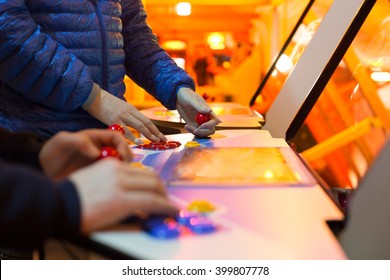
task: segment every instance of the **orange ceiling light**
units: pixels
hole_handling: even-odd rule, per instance
[[[381,83],[390,82],[390,74],[389,72],[381,71],[379,72],[374,72],[370,75],[372,80],[376,82]]]
[[[164,41],[162,44],[163,48],[167,50],[185,50],[187,46],[187,45],[184,41],[176,40],[167,40],[169,41]]]
[[[188,2],[180,2],[176,4],[175,9],[177,15],[182,16],[187,16],[191,15],[191,4]]]
[[[207,42],[211,50],[222,50],[226,48],[225,41],[225,37],[222,33],[218,32],[213,32],[207,35]]]

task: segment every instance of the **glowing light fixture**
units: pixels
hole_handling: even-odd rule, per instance
[[[188,2],[180,2],[176,4],[175,8],[177,15],[182,16],[187,16],[191,15],[191,4]]]
[[[275,176],[272,170],[265,170],[264,173],[264,177],[268,179],[273,179]]]
[[[219,32],[212,32],[214,33],[210,33],[207,38],[207,42],[211,50],[221,50],[225,49],[225,38],[223,34]]]
[[[278,60],[275,67],[276,67],[277,70],[282,73],[287,73],[292,69],[293,65],[292,61],[291,61],[290,57],[285,54],[282,54]]]
[[[164,49],[169,50],[185,50],[187,46],[188,45],[184,42],[179,40],[170,40],[168,41],[164,41],[162,45]]]
[[[376,82],[389,82],[390,80],[390,73],[388,72],[380,71],[382,72],[374,72],[370,75],[372,80]]]

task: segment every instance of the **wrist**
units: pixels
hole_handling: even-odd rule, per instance
[[[95,83],[94,83],[90,94],[86,101],[82,104],[82,108],[85,110],[88,110],[91,105],[95,100],[97,96],[100,92],[101,90],[99,86]]]

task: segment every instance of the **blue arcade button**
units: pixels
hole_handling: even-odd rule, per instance
[[[198,217],[190,219],[190,223],[187,226],[193,233],[198,234],[203,234],[215,232],[217,229],[217,225],[210,219],[205,216],[198,216]]]
[[[146,221],[145,221],[144,225],[145,231],[154,237],[160,239],[171,239],[179,237],[181,232],[180,228],[180,224],[175,221],[174,219],[170,218],[156,217],[158,218],[152,218]]]
[[[176,218],[177,222],[182,225],[185,226],[190,226],[191,220],[192,219],[196,219],[204,215],[198,212],[193,212],[185,210],[181,210],[178,214]]]

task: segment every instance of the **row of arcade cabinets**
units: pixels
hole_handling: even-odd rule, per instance
[[[388,137],[390,126],[390,3],[386,0],[378,0],[326,86],[319,99],[294,138],[289,140],[333,191],[341,206],[345,206],[350,192],[354,190],[380,152]],[[240,41],[252,47],[236,66],[235,59],[240,55],[232,49],[218,50],[212,51],[217,63],[217,70],[212,84],[198,87],[199,94],[206,92],[216,101],[231,101],[249,105],[267,117],[267,110],[280,90],[291,71],[315,32],[332,1],[317,0],[313,1],[260,1],[256,6],[245,2],[241,2],[241,11],[245,10],[247,19],[235,18],[232,9],[240,6],[239,1],[229,8],[224,7],[226,15],[219,11],[217,17],[210,14],[201,17],[202,23],[196,22],[196,18],[188,19],[187,24],[170,26],[167,20],[159,22],[162,17],[158,12],[164,9],[161,3],[151,0],[145,0],[146,10],[149,15],[150,23],[163,45],[166,39],[177,38],[186,43],[182,49],[168,50],[178,63],[190,73],[194,74],[191,62],[197,53],[193,46],[199,45],[199,40],[214,31],[232,35],[225,37],[236,43]],[[138,92],[129,98],[140,108],[157,105],[153,99],[145,99],[143,93]],[[235,22],[240,19],[243,24],[253,23],[244,35],[231,27],[226,21]],[[205,36],[200,36],[196,26],[209,26],[210,30],[204,30]],[[193,5],[193,12],[211,5],[213,0],[199,6]],[[166,15],[171,22],[178,23],[185,21]],[[311,5],[304,17],[301,12]],[[224,68],[224,61],[229,65],[230,69]],[[216,17],[220,20],[222,24],[216,24]],[[221,30],[224,21],[227,29]],[[294,30],[293,26],[297,22],[298,29]],[[249,14],[248,9],[254,10]]]
[[[288,139],[327,185],[342,208],[346,210],[350,195],[356,188],[387,142],[390,125],[390,1],[377,1],[360,30],[305,120],[303,125],[292,139]],[[311,6],[302,17],[301,21],[292,32],[290,41],[286,42],[266,76],[266,82],[261,83],[250,103],[251,107],[266,117],[268,109],[280,91],[294,66],[300,57],[321,22],[322,17],[326,12],[326,5],[321,5],[321,9],[316,9],[316,1],[312,1]]]

